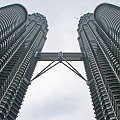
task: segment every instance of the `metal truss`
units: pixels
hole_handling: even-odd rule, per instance
[[[88,81],[75,69],[76,68],[72,66],[68,61],[83,61],[83,53],[64,53],[61,52],[57,53],[38,53],[37,57],[38,61],[53,61],[49,64],[40,72],[31,80],[31,82],[40,76],[44,73],[46,72],[58,64],[61,63],[64,65],[80,77],[85,81]],[[59,61],[56,63],[54,62]]]

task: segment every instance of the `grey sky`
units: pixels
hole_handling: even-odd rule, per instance
[[[95,118],[89,91],[88,87],[84,81],[75,74],[73,73],[64,66],[60,64],[41,76],[32,83],[28,90],[19,114],[17,120],[95,120]],[[75,17],[80,18],[83,14],[94,11],[95,7],[99,4],[103,2],[108,2],[120,6],[119,0],[2,0],[0,3],[1,7],[12,3],[19,3],[25,6],[29,13],[34,13],[38,12],[46,16],[48,23],[49,33],[48,31],[46,43],[42,51],[50,51],[48,52],[55,51],[71,52],[75,51],[78,52],[80,51],[77,39],[78,35],[77,34],[78,23],[79,19],[73,18]],[[74,66],[85,76],[83,64],[82,62],[72,62],[71,64]],[[35,75],[50,62],[39,62],[35,70],[34,75]]]

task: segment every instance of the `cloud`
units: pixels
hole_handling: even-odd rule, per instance
[[[39,119],[46,120],[79,120],[79,119],[83,120],[87,120],[88,116],[91,120],[92,119],[91,115],[90,111],[91,107],[89,104],[90,98],[88,91],[88,87],[87,87],[85,82],[81,80],[78,76],[68,69],[66,68],[61,64],[59,64],[59,65],[44,74],[33,82],[31,86],[30,85],[26,96],[26,97],[19,115],[18,120],[27,120],[25,119],[34,120],[41,120]],[[43,67],[44,64],[48,64],[46,63],[40,63],[37,65]],[[70,73],[72,75],[71,80],[69,77]],[[78,66],[76,65],[72,63],[75,67]],[[39,68],[36,68],[36,70],[37,72]],[[56,73],[55,74],[51,76],[52,73]],[[60,71],[63,70],[64,68],[64,71]],[[65,75],[67,74],[68,76]],[[25,117],[24,115],[25,113]]]
[[[65,96],[66,95],[62,95],[58,93],[54,94],[54,96],[50,95],[47,99],[43,99],[45,100],[44,104],[42,104],[39,102],[32,102],[35,104],[32,104],[26,107],[29,107],[24,111],[27,117],[22,117],[22,120],[26,119],[26,118],[30,120],[41,120],[39,119],[46,120],[55,120],[57,117],[57,120],[75,120],[73,119],[77,120],[78,118],[82,120],[84,120],[86,116],[87,118],[89,114],[89,112],[88,114],[86,108],[87,106],[88,108],[87,104],[88,103],[84,104],[86,97],[84,94],[85,93],[77,95],[75,91],[74,93],[76,94],[71,93],[71,91]],[[83,111],[78,110],[81,108]],[[21,114],[22,116],[22,112],[21,110]],[[87,117],[86,114],[86,112],[87,113]],[[40,99],[39,97],[38,99]]]
[[[54,68],[41,76],[32,83],[28,90],[23,103],[22,108],[19,113],[18,116],[17,120],[94,120],[94,113],[89,93],[88,87],[85,82],[76,75],[62,65],[59,65]],[[0,6],[2,6],[13,3],[20,3],[24,5],[27,9],[29,13],[34,13],[38,12],[46,16],[48,23],[49,31],[47,37],[47,38],[43,51],[57,51],[57,52],[61,51],[66,52],[64,51],[71,52],[75,51],[79,52],[80,51],[77,39],[78,35],[77,36],[78,21],[80,20],[73,18],[75,17],[79,17],[88,12],[93,12],[96,6],[102,2],[107,2],[105,1],[111,2],[115,4],[120,4],[117,0],[61,0],[5,0],[1,2]],[[78,63],[72,63],[80,72],[81,74],[85,76],[83,64],[84,63],[80,62]],[[34,74],[37,74],[41,69],[45,67],[48,63],[44,62],[39,62],[35,70]]]
[[[45,118],[49,118],[53,117],[51,118],[58,116],[62,116],[72,114],[77,110],[78,110],[79,106],[77,106],[78,102],[78,99],[75,98],[75,96],[67,96],[61,99],[52,99],[50,98],[51,100],[47,102],[46,103],[46,104],[38,106],[40,105],[38,104],[34,105],[32,108],[36,110],[36,111],[31,110],[30,115],[32,114],[32,116],[39,116],[41,113],[41,116],[39,117]],[[75,105],[72,103],[76,103],[76,105]]]

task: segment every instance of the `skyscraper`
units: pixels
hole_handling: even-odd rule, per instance
[[[35,68],[37,61],[37,53],[41,51],[45,42],[48,29],[47,28],[47,23],[46,18],[42,15],[38,13],[29,15],[26,10],[22,5],[16,4],[12,4],[14,5],[11,5],[0,8],[0,120],[15,120],[19,111],[21,105],[25,94],[27,89],[30,84],[30,80],[33,72]]]
[[[90,89],[90,92],[97,120],[120,120],[120,8],[114,5],[113,5],[105,3],[100,5],[95,9],[94,14],[90,13],[88,13],[81,17],[79,23],[78,28],[78,32],[79,36],[78,39],[81,50],[84,54],[84,63],[87,76],[88,80],[87,83]]]
[[[78,30],[79,38],[78,38],[81,50],[84,55],[84,63],[87,76],[88,80],[87,83],[89,87],[97,120],[120,120],[120,8],[116,6],[109,4],[105,3],[98,6],[95,10],[94,14],[90,13],[87,14],[82,17],[79,22],[79,26]],[[25,94],[27,89],[30,84],[30,80],[33,72],[37,63],[38,55],[41,51],[44,45],[46,38],[47,30],[48,32],[46,18],[42,15],[38,13],[28,14],[26,9],[21,5],[17,4],[13,4],[2,8],[0,8],[0,120],[15,120],[19,111],[21,105]],[[63,58],[63,54],[59,53],[57,57]],[[62,59],[59,59],[60,62],[62,62]],[[78,74],[78,72],[74,71]]]

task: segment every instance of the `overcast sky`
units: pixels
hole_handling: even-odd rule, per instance
[[[17,120],[95,120],[94,116],[95,117],[88,87],[84,81],[71,71],[67,68],[61,64],[59,64],[38,78],[30,85],[24,100],[19,114]],[[78,24],[79,19],[75,19],[89,12],[93,12],[96,6],[101,3],[104,2],[112,3],[116,5],[120,6],[120,0],[0,0],[0,5],[1,7],[6,5],[15,3],[19,3],[26,7],[29,13],[34,13],[38,12],[46,16],[48,23],[48,27],[49,31],[47,35],[47,39],[45,45],[43,49],[44,52],[60,52],[58,51],[67,52],[78,52],[80,51],[77,38],[78,36],[77,32]],[[85,78],[84,68],[82,62],[70,62]],[[38,62],[33,77],[46,66],[50,62]]]

